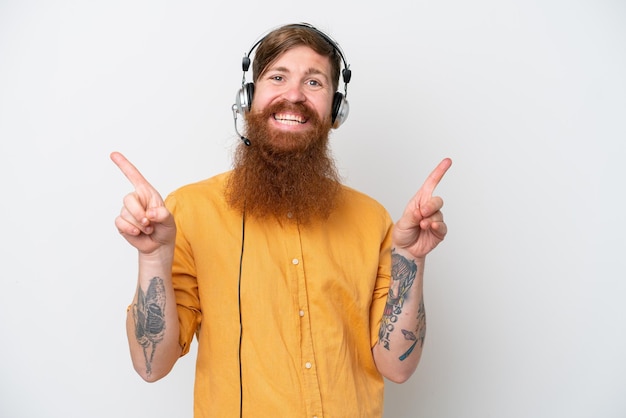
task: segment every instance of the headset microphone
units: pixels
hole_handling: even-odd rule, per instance
[[[240,138],[246,146],[250,146],[251,145],[251,141],[247,138],[240,134],[237,127],[237,121],[238,107],[235,103],[232,107],[233,114],[234,120],[234,125],[235,131]]]

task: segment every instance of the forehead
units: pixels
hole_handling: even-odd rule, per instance
[[[287,50],[280,55],[272,62],[267,66],[264,72],[280,69],[288,71],[303,71],[321,73],[330,79],[331,65],[329,57],[321,55],[316,52],[308,46],[297,46]]]

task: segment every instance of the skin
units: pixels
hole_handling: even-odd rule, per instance
[[[125,197],[122,210],[114,222],[119,232],[139,252],[138,290],[127,318],[127,333],[133,364],[137,372],[147,381],[155,381],[168,374],[181,353],[178,338],[179,331],[171,274],[176,228],[173,217],[166,208],[160,194],[122,154],[113,151],[111,158],[135,189]],[[398,266],[392,270],[392,284],[388,305],[393,313],[383,316],[383,320],[393,317],[393,331],[385,330],[384,336],[372,350],[375,363],[381,374],[394,382],[403,382],[412,375],[420,359],[425,331],[425,317],[423,299],[423,274],[426,255],[444,239],[447,229],[441,210],[444,201],[432,194],[451,164],[451,160],[446,158],[432,172],[418,191],[409,201],[401,217],[394,226],[392,238],[392,252]],[[279,101],[302,103],[323,118],[330,118],[333,95],[329,60],[306,47],[297,47],[285,52],[256,81],[252,112]],[[310,128],[305,117],[294,111],[271,115],[268,119],[269,126],[279,131],[302,131]],[[399,289],[403,290],[402,297],[398,298]],[[279,147],[289,144],[274,144]]]
[[[441,210],[443,203],[442,198],[433,195],[434,190],[452,164],[450,159],[446,158],[433,170],[417,193],[411,198],[401,217],[394,226],[392,237],[392,255],[400,260],[405,265],[416,265],[415,277],[406,291],[401,305],[394,301],[390,290],[389,298],[397,313],[394,328],[386,340],[380,340],[374,347],[372,352],[379,372],[388,379],[397,383],[405,382],[414,372],[421,356],[426,327],[423,296],[423,278],[426,255],[436,247],[445,237],[447,230]],[[392,283],[403,280],[396,276],[400,273],[394,268],[392,272]],[[416,345],[412,344],[417,341],[406,337],[409,332],[422,340]]]
[[[115,224],[120,234],[133,246],[138,250],[138,278],[137,291],[127,317],[127,334],[133,365],[138,374],[146,381],[155,381],[166,375],[180,356],[182,351],[178,341],[179,333],[174,291],[172,284],[171,275],[176,229],[173,216],[165,207],[162,197],[133,165],[121,153],[113,152],[110,157],[133,185],[134,190],[124,198],[124,204],[119,216],[115,220]],[[158,344],[151,344],[146,352],[144,338],[138,337],[136,309],[142,305],[138,303],[142,294],[147,295],[151,286],[156,284],[163,292],[159,295],[165,301],[163,314],[161,319],[164,331]]]

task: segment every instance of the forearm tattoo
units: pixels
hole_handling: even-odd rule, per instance
[[[413,260],[409,260],[403,256],[396,253],[394,248],[392,251],[392,271],[390,287],[379,330],[379,342],[385,349],[390,350],[390,336],[395,328],[395,324],[402,312],[403,306],[409,291],[413,284],[419,268]],[[405,357],[400,360],[404,360]]]
[[[411,353],[418,343],[423,348],[426,330],[426,324],[425,311],[423,297],[422,298],[419,305],[417,316],[417,322],[415,330],[411,331],[403,329],[401,330],[406,340],[414,341],[413,343],[405,353],[398,358],[402,361],[405,360]]]
[[[144,293],[140,286],[138,289],[137,302],[133,307],[133,315],[135,327],[135,335],[138,343],[142,346],[146,364],[146,372],[149,376],[152,371],[151,366],[157,344],[162,341],[165,330],[165,320],[164,316],[165,308],[165,289],[162,278],[155,277],[151,279],[148,290]]]

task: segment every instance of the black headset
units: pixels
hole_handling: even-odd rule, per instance
[[[349,105],[347,101],[347,85],[351,78],[351,72],[350,67],[346,60],[343,52],[337,43],[330,37],[310,24],[304,23],[286,25],[286,27],[305,28],[313,31],[329,43],[340,57],[343,63],[342,76],[344,84],[344,92],[337,91],[334,95],[332,106],[332,127],[336,129],[346,120],[349,113]],[[251,61],[250,56],[255,49],[267,36],[266,34],[254,44],[244,56],[242,60],[242,68],[243,72],[242,81],[242,86],[239,90],[236,95],[235,103],[232,107],[233,113],[235,120],[235,128],[237,132],[246,145],[250,145],[250,141],[239,133],[237,129],[236,122],[237,114],[242,115],[250,110],[254,93],[254,83],[250,82],[246,83],[246,73],[250,67]]]

